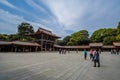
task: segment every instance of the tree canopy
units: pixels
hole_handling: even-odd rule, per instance
[[[21,40],[25,41],[30,40],[34,39],[32,38],[24,35],[30,34],[35,32],[34,31],[33,26],[28,23],[24,22],[19,25],[18,26],[18,35],[20,39]]]
[[[117,28],[117,36],[116,37],[117,41],[120,41],[120,23],[119,21]]]
[[[108,29],[105,28],[103,29],[96,30],[92,35],[91,38],[92,43],[93,42],[103,42],[103,44],[109,45],[113,43],[115,41],[116,41],[117,32],[116,34],[117,30],[118,29],[106,28]]]
[[[24,35],[29,34],[34,32],[33,26],[28,23],[24,22],[19,25],[18,26],[18,34],[23,36]]]
[[[89,37],[88,31],[86,30],[80,30],[80,31],[73,33],[69,38],[69,40],[67,40],[67,45],[87,45],[89,42],[90,41],[88,37]]]

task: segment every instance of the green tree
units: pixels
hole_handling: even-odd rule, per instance
[[[117,28],[117,36],[116,37],[117,41],[120,41],[120,23],[119,21]]]
[[[67,44],[68,41],[69,43],[70,36],[66,36],[63,40],[63,43],[65,47]]]
[[[104,35],[105,29],[100,29],[95,31],[94,31],[91,37],[92,42],[102,42],[104,40],[102,39]]]
[[[89,38],[88,39],[89,35],[87,30],[81,30],[77,32],[76,32],[71,35],[68,43],[66,44],[79,45],[85,45],[89,44],[90,39]]]
[[[112,29],[112,28],[107,28],[108,29],[104,28],[104,29],[100,29],[95,31],[95,32],[94,31],[91,37],[92,42],[103,42],[104,44],[112,44],[112,41],[115,40],[116,41],[116,38],[115,37],[117,36],[117,33],[116,32],[118,31],[116,29]],[[114,39],[112,39],[113,37],[112,36],[114,36]],[[110,38],[111,36],[112,38]],[[108,40],[108,42],[106,42]],[[108,40],[109,39],[109,40]],[[105,43],[106,42],[106,43]]]
[[[24,22],[19,25],[18,26],[18,35],[20,38],[20,40],[25,40],[26,41],[27,36],[24,36],[28,34],[34,33],[34,31],[33,26],[28,23]]]
[[[64,44],[63,40],[56,40],[56,42],[55,43],[59,45],[64,46]]]
[[[73,42],[69,42],[66,44],[70,46],[74,45]]]
[[[0,40],[8,40],[9,38],[10,37],[6,34],[0,34]]]
[[[77,40],[76,39],[71,37],[69,42],[67,44],[71,46],[76,45],[77,45]]]
[[[62,39],[64,40],[56,40],[56,44],[63,46],[66,46],[68,41],[69,41],[70,37],[71,36],[67,36]]]
[[[117,35],[119,35],[120,33],[120,22],[118,22],[117,31]]]
[[[119,41],[120,41],[120,35],[119,33],[116,37],[116,40]]]
[[[103,44],[106,45],[112,45],[114,41],[115,42],[116,41],[116,37],[114,36],[108,36],[103,39]]]
[[[9,37],[9,41],[12,41],[19,40],[19,36],[16,34],[11,34],[7,37]]]

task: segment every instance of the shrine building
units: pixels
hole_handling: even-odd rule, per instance
[[[41,45],[41,49],[40,47],[41,50],[39,51],[54,51],[54,44],[56,39],[60,38],[61,37],[57,36],[50,31],[42,28],[39,28],[36,32],[28,35],[28,36],[32,36],[31,37],[35,38],[35,42],[36,42]]]

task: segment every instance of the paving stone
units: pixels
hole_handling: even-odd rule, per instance
[[[115,55],[109,53],[111,52],[102,52],[100,55],[100,57],[101,67],[93,67],[93,63],[90,59],[89,61],[89,54],[87,60],[84,60],[83,56],[83,52],[79,52],[77,55],[76,52],[72,52],[68,54],[59,54],[58,52],[50,53],[48,52],[44,53],[40,52],[36,53],[0,53],[0,80],[119,80],[120,78],[120,63],[119,65],[120,59],[120,55]]]

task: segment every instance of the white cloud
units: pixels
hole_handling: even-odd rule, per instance
[[[36,2],[33,0],[23,0],[29,5],[29,8],[33,7],[37,12],[37,13],[32,11],[32,10],[27,9],[28,7],[26,8],[20,8],[20,6],[15,6],[6,0],[0,0],[0,4],[1,3],[9,7],[21,12],[24,17],[12,14],[9,12],[0,9],[0,31],[3,29],[8,31],[13,32],[17,31],[17,25],[21,23],[22,22],[27,22],[33,25],[35,30],[39,29],[38,28],[38,27],[42,27],[52,31],[54,33],[62,37],[66,37],[65,36],[70,34],[70,31],[72,34],[72,31],[77,31],[83,29],[90,30],[88,31],[92,32],[97,29],[101,27],[98,26],[106,27],[109,23],[109,25],[115,24],[116,23],[110,23],[115,19],[119,20],[120,18],[116,14],[116,17],[114,17],[116,13],[117,14],[119,14],[119,7],[115,8],[116,3],[114,3],[108,0],[44,0],[40,0]],[[35,14],[39,13],[40,12],[39,16]],[[31,18],[32,21],[28,21],[31,19],[29,18]],[[41,1],[42,1],[42,5],[41,6]],[[27,14],[27,16],[23,15],[26,14]],[[105,26],[102,25],[106,24],[105,25]],[[25,20],[28,19],[29,19],[29,20]],[[111,18],[111,22],[110,21]],[[106,23],[108,22],[108,24]],[[4,26],[6,27],[3,27]]]
[[[87,1],[85,0],[86,1],[80,0],[46,0],[48,1],[43,1],[50,9],[55,16],[59,23],[63,28],[64,31],[68,30],[77,31],[84,28],[82,27],[84,26],[80,26],[80,25],[83,20],[82,20],[84,16],[85,16],[87,12],[90,13],[92,13],[93,10],[88,10],[92,8],[92,2],[88,0]]]
[[[40,6],[32,0],[25,0],[26,3],[30,6],[36,9],[36,8],[40,10],[41,11],[46,13],[46,10]]]
[[[0,0],[0,3],[5,5],[13,9],[23,12],[27,14],[31,14],[26,11],[15,6],[6,0]]]
[[[47,29],[49,29],[49,28],[44,26],[44,25],[34,22],[26,20],[21,16],[15,15],[1,9],[0,10],[0,27],[1,31],[0,29],[1,32],[3,29],[3,33],[9,33],[9,34],[18,32],[17,31],[17,27],[20,23],[25,22],[27,22],[31,24],[32,26],[33,24],[34,29],[37,30],[39,26],[40,27],[43,27]],[[6,31],[7,32],[5,32],[5,31]]]
[[[97,26],[100,26],[96,23],[101,23],[100,21],[102,20],[102,24],[99,25],[105,25],[103,24],[104,22],[104,18],[109,15],[107,15],[108,13],[115,4],[115,2],[114,4],[112,0],[111,3],[109,0],[103,1],[105,0],[45,0],[47,1],[42,0],[49,8],[56,17],[58,20],[61,26],[63,26],[64,29],[61,30],[65,31],[68,30],[77,31],[83,29],[89,29],[91,26],[92,31],[94,31],[96,29],[98,29]],[[96,21],[97,19],[98,21],[98,22]],[[94,23],[95,21],[95,25]],[[93,26],[93,29],[92,28]]]
[[[49,1],[51,0],[47,0],[47,2],[46,3],[53,13],[58,19],[60,22],[61,23],[62,23],[67,26],[70,25],[76,24],[76,20],[81,17],[82,17],[84,12],[86,9],[86,7],[87,3],[80,3],[80,1],[79,0],[73,1],[75,0],[56,0],[58,1],[54,0]]]
[[[17,8],[6,0],[0,0],[0,4],[1,3],[5,5],[12,8],[17,9]]]

